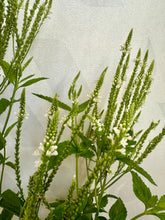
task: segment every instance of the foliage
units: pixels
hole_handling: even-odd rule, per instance
[[[138,51],[132,73],[128,81],[124,80],[126,75],[130,58],[130,46],[133,30],[131,30],[124,44],[121,48],[121,57],[115,73],[114,78],[107,102],[107,107],[103,110],[99,104],[99,95],[108,68],[105,68],[98,80],[94,89],[88,97],[83,103],[79,103],[79,98],[82,91],[82,85],[77,90],[77,82],[80,75],[80,71],[76,76],[73,81],[68,92],[68,98],[71,104],[66,104],[59,100],[57,93],[53,98],[40,94],[33,94],[51,103],[51,105],[47,113],[47,125],[44,139],[38,148],[34,153],[38,158],[36,162],[37,171],[29,178],[28,191],[28,195],[24,194],[20,173],[20,143],[23,121],[26,117],[25,102],[25,88],[39,81],[47,79],[44,77],[34,78],[35,75],[23,76],[23,72],[32,60],[32,57],[24,63],[25,58],[41,26],[48,15],[52,2],[51,0],[46,0],[41,3],[39,0],[35,0],[30,10],[30,0],[8,1],[6,6],[4,1],[0,1],[0,65],[4,73],[4,77],[0,87],[0,94],[2,94],[8,89],[14,89],[10,99],[0,98],[0,115],[7,111],[6,119],[3,128],[0,134],[0,163],[2,166],[0,185],[0,205],[3,209],[0,215],[0,219],[11,219],[14,215],[18,216],[20,220],[40,219],[39,212],[42,202],[49,211],[46,220],[91,220],[93,219],[126,220],[128,211],[121,197],[107,193],[111,191],[111,186],[127,174],[130,173],[132,177],[133,189],[134,194],[144,205],[144,211],[131,219],[134,220],[145,215],[153,215],[161,219],[165,219],[165,195],[161,196],[159,199],[157,195],[152,195],[151,191],[142,179],[156,185],[150,174],[140,166],[144,159],[152,152],[162,139],[165,134],[165,128],[147,143],[150,132],[158,126],[159,122],[152,122],[146,130],[135,131],[135,124],[137,123],[141,113],[141,108],[151,87],[152,79],[152,73],[154,66],[154,60],[147,68],[148,56],[148,50],[141,59],[141,50]],[[76,172],[65,200],[57,200],[49,204],[46,194],[63,161],[70,155],[75,155],[75,164]],[[5,191],[2,190],[4,172],[6,165],[11,167],[15,172],[18,191],[14,192],[9,189]],[[6,138],[14,128],[16,129],[15,148],[15,163],[12,163],[6,155],[7,140]],[[79,178],[79,168],[78,163],[81,157],[86,163],[86,178],[83,185],[80,187]],[[12,110],[13,104],[20,102],[17,122],[8,125]],[[13,56],[10,62],[5,61],[5,55],[9,44],[9,40],[12,40]],[[23,23],[21,31],[19,30],[17,21],[19,16],[20,8],[24,5]],[[16,100],[16,92],[22,88],[20,100]],[[65,139],[64,131],[67,130],[69,134],[69,138]],[[61,121],[61,114],[66,110],[66,115]],[[109,207],[110,201],[114,201],[113,205]],[[112,171],[113,166],[116,165],[116,170]],[[125,83],[126,85],[123,93],[123,87]],[[122,94],[122,100],[118,99]]]

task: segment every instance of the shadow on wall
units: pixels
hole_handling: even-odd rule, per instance
[[[88,6],[95,7],[123,7],[123,5],[122,0],[114,0],[116,1],[112,0],[89,0],[91,1],[87,0],[81,0],[82,3]]]

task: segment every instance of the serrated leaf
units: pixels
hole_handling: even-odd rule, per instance
[[[78,156],[85,158],[91,158],[95,156],[95,154],[90,150],[84,150],[78,154],[80,155]]]
[[[108,203],[108,196],[106,195],[103,197],[102,197],[100,205],[100,209],[101,208],[107,207],[106,206]]]
[[[3,98],[1,99],[0,100],[0,114],[2,114],[10,104],[10,101],[4,98]]]
[[[0,150],[4,148],[6,143],[6,141],[1,132],[0,133]]]
[[[13,162],[9,161],[5,163],[5,164],[15,170],[15,164]]]
[[[158,217],[159,219],[164,220],[165,220],[165,213],[164,212],[162,213],[158,213],[152,214]]]
[[[26,87],[36,83],[42,80],[49,79],[45,77],[39,77],[37,78],[31,79],[27,81],[23,84],[19,87]]]
[[[0,201],[0,206],[4,208],[14,214],[18,216],[19,216],[21,208],[22,204],[21,206],[21,201],[17,195],[17,194],[12,191],[8,189],[7,191],[6,189],[6,191],[2,193]]]
[[[80,113],[84,111],[87,107],[89,102],[89,100],[86,101],[78,106],[78,113]]]
[[[146,208],[149,208],[149,206],[148,202],[151,198],[152,196],[150,190],[142,180],[137,174],[138,173],[136,173],[132,171],[131,173],[132,175],[133,186],[133,190],[136,196],[139,200],[143,202]]]
[[[125,156],[121,154],[117,154],[116,159],[128,165],[129,165],[130,168],[133,169],[142,175],[150,182],[154,185],[157,186],[156,184],[150,175],[150,174],[147,173],[143,168],[136,164],[137,163],[127,157],[125,157]]]
[[[148,200],[148,208],[151,208],[155,206],[158,200],[158,196],[157,195],[153,195],[155,196],[152,196],[150,200]]]
[[[0,220],[11,220],[13,216],[13,214],[5,209],[3,209],[0,215]]]
[[[4,135],[6,137],[8,135],[18,122],[16,122],[14,123],[8,127]]]
[[[127,215],[127,211],[123,202],[119,197],[118,199],[112,206],[109,211],[109,214],[110,220],[125,220]]]
[[[157,207],[161,210],[165,210],[165,195],[161,196],[160,200],[158,202]]]

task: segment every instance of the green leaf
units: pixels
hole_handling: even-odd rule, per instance
[[[158,213],[152,214],[158,217],[159,219],[164,220],[165,220],[165,212],[161,213]]]
[[[24,65],[22,69],[22,72],[25,70],[32,60],[33,58],[32,56]]]
[[[0,215],[0,220],[11,220],[13,216],[13,214],[5,209],[3,209]]]
[[[10,101],[4,98],[3,98],[1,99],[0,100],[0,114],[2,114],[10,104]]]
[[[152,196],[150,200],[148,200],[148,208],[151,208],[155,206],[158,200],[158,196],[157,195],[153,195],[155,196]]]
[[[137,164],[137,163],[127,157],[126,157],[121,154],[117,154],[116,157],[116,159],[128,165],[130,168],[135,170],[142,175],[149,181],[154,185],[157,186],[153,179],[152,178],[143,168],[138,165]]]
[[[101,208],[107,207],[106,206],[108,203],[108,196],[106,194],[103,198],[102,196],[100,207]]]
[[[7,135],[8,135],[18,122],[16,122],[14,123],[8,127],[4,135],[5,138]]]
[[[127,215],[127,211],[124,204],[120,198],[118,198],[118,199],[112,206],[109,211],[109,214],[110,220],[125,220]]]
[[[84,111],[87,107],[89,102],[89,100],[86,101],[78,106],[78,113],[80,113]]]
[[[137,174],[138,173],[136,173],[132,171],[131,173],[132,175],[133,186],[133,190],[137,198],[144,203],[145,207],[148,208],[150,207],[148,203],[148,202],[152,197],[150,190],[145,184],[142,180]]]
[[[36,96],[49,102],[52,103],[53,100],[54,99],[48,96],[46,96],[39,94],[35,93],[31,93]]]
[[[7,62],[3,60],[0,60],[0,65],[2,68],[5,75],[9,80],[9,81],[13,83],[16,79],[16,73],[14,72],[13,71],[10,64]]]
[[[158,202],[157,206],[156,207],[160,209],[158,210],[165,210],[165,195],[163,195]]]
[[[89,220],[89,219],[87,215],[83,215],[81,216],[76,220]]]
[[[12,191],[8,189],[7,191],[6,189],[6,191],[2,193],[0,201],[0,206],[4,208],[14,214],[18,216],[19,216],[21,208],[21,201],[17,195],[17,194]]]
[[[63,109],[69,111],[71,111],[71,107],[62,102],[58,100],[58,106]]]
[[[4,148],[6,143],[6,141],[1,132],[0,133],[0,150]]]
[[[45,77],[39,77],[37,78],[31,79],[27,81],[23,84],[19,87],[26,87],[36,83],[42,80],[49,79]]]
[[[5,161],[3,156],[0,152],[0,164],[1,164]]]
[[[94,151],[88,150],[83,150],[83,151],[79,153],[79,156],[86,158],[91,158],[95,156],[96,155],[92,152]]]
[[[54,217],[53,219],[51,218],[53,220],[61,220],[62,218],[63,212],[65,205],[65,203],[62,203],[56,207],[53,211],[53,216],[54,214],[53,218]]]
[[[15,164],[13,162],[9,161],[5,163],[5,164],[15,170]]]
[[[49,102],[52,103],[53,100],[54,99],[48,96],[45,96],[40,94],[32,93],[34,95]],[[63,109],[69,111],[71,111],[71,107],[62,102],[58,100],[58,106]]]
[[[102,216],[98,216],[98,220],[108,220],[106,218]]]
[[[24,78],[20,81],[20,83],[27,80],[28,79],[36,75],[34,74],[32,74]]]

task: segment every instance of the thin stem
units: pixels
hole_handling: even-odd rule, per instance
[[[141,213],[132,218],[131,220],[135,220],[142,216],[146,215],[148,213],[144,212],[142,213]]]
[[[4,135],[6,129],[10,116],[11,112],[15,97],[16,92],[18,88],[18,85],[16,81],[13,92],[11,99],[11,102],[9,107],[8,112],[4,126],[2,131],[2,135]],[[0,182],[0,194],[1,196],[2,188],[2,184],[4,172],[5,166],[6,151],[6,147],[5,145],[3,149],[4,151],[3,155],[4,159],[4,163],[3,161],[2,166],[1,177]]]
[[[76,188],[77,194],[78,196],[79,184],[78,171],[78,161],[79,157],[77,153],[76,156]]]

